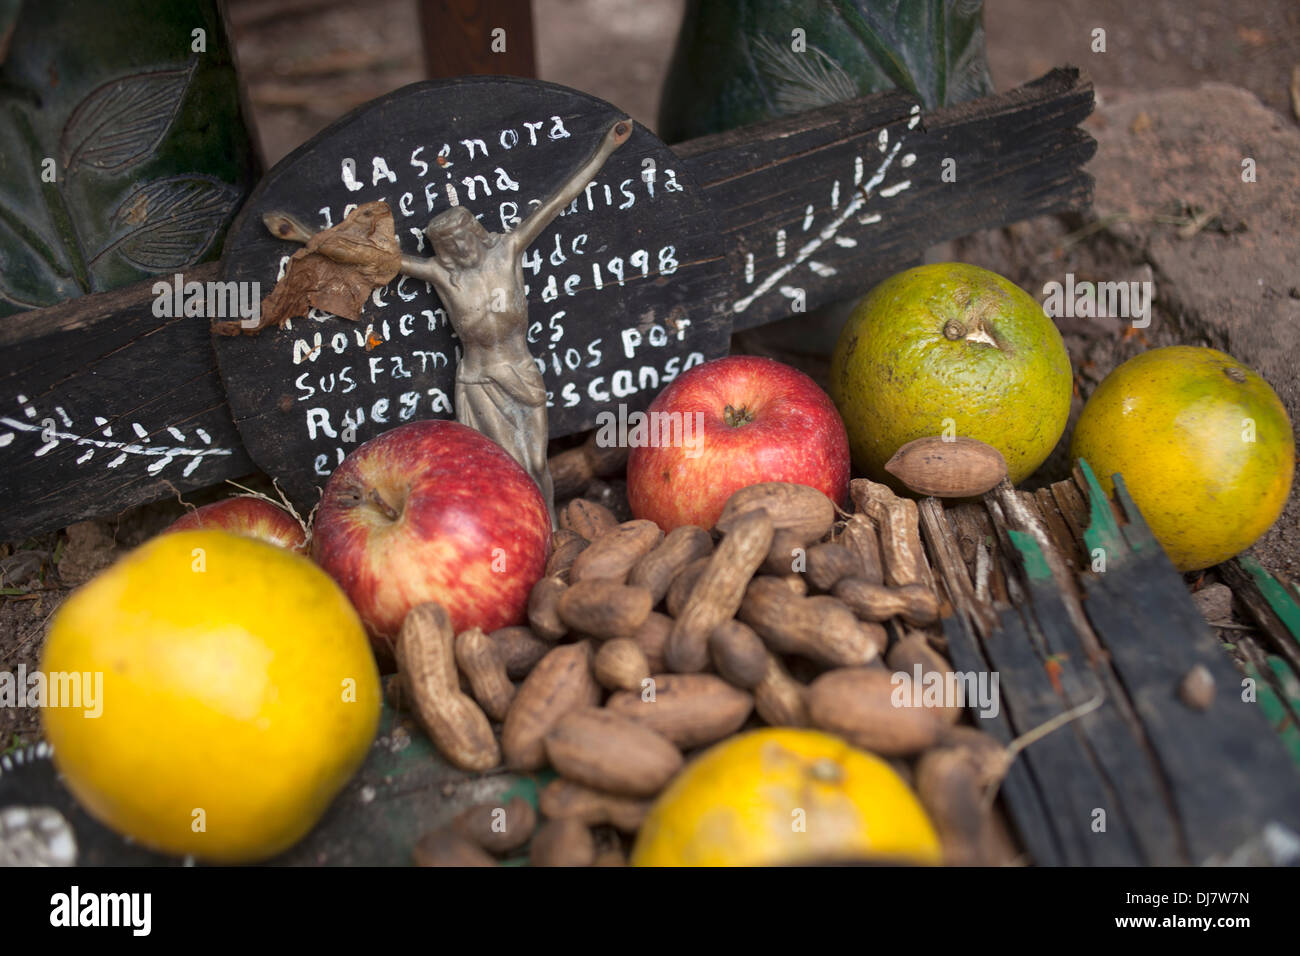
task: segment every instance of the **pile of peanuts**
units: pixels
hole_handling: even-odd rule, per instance
[[[819,728],[888,759],[909,777],[937,828],[948,863],[986,862],[994,835],[986,798],[1006,768],[1006,751],[981,732],[960,724],[960,707],[894,706],[892,673],[948,672],[951,666],[933,646],[941,605],[919,537],[916,504],[871,481],[851,483],[857,513],[845,515],[822,492],[803,485],[770,482],[741,489],[728,500],[714,529],[680,526],[666,535],[649,520],[618,521],[608,508],[577,498],[562,509],[545,573],[530,593],[527,625],[455,634],[445,609],[433,603],[412,608],[397,640],[398,690],[444,757],[463,770],[533,772],[549,766],[559,775],[540,794],[541,825],[527,800],[473,807],[417,843],[414,860],[421,865],[489,865],[527,845],[533,865],[620,865],[627,837],[635,834],[655,797],[683,767],[687,754],[738,732],[755,718],[768,726]]]

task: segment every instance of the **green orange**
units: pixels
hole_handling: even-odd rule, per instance
[[[1176,346],[1146,351],[1112,370],[1089,399],[1075,428],[1070,456],[1086,458],[1109,494],[1113,489],[1112,475],[1119,472],[1153,533],[1179,571],[1197,570],[1222,562],[1250,546],[1275,522],[1287,502],[1295,465],[1295,441],[1287,412],[1274,390],[1260,375],[1225,353],[1206,347]]]
[[[1053,322],[1029,294],[998,274],[964,263],[940,263],[909,269],[880,283],[858,304],[842,332],[832,358],[830,390],[846,424],[855,467],[874,480],[902,488],[882,467],[901,446],[917,438],[949,434],[977,439],[998,448],[1006,460],[1013,484],[1029,476],[1048,457],[1067,424],[1073,385],[1068,353]]]

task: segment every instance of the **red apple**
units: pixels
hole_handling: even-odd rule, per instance
[[[307,536],[304,528],[294,516],[284,509],[267,500],[252,497],[238,496],[221,500],[190,511],[167,527],[163,533],[186,530],[207,529],[223,530],[259,539],[290,550],[302,552],[307,550]]]
[[[405,615],[415,605],[433,600],[446,608],[457,632],[476,626],[489,632],[523,620],[530,589],[543,574],[550,547],[551,523],[541,492],[530,476],[501,446],[469,427],[451,421],[427,420],[401,425],[361,445],[345,458],[328,480],[313,523],[312,557],[342,586],[368,628],[380,667],[391,667],[393,647]]]
[[[804,373],[771,359],[754,356],[731,356],[693,367],[662,391],[650,405],[646,438],[628,428],[627,440],[631,447],[627,470],[629,501],[634,516],[655,521],[665,532],[686,523],[713,528],[729,495],[752,484],[774,481],[798,483],[819,489],[840,506],[846,501],[850,468],[846,428],[830,398]],[[668,443],[665,423],[679,429]]]

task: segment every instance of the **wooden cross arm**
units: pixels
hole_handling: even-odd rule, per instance
[[[1096,151],[1096,141],[1078,126],[1093,110],[1092,82],[1073,69],[1056,69],[1036,81],[1003,94],[921,116],[915,101],[900,93],[880,94],[694,140],[673,147],[715,207],[728,240],[731,272],[743,278],[737,302],[720,303],[732,311],[733,330],[740,331],[789,316],[791,303],[778,287],[799,286],[807,291],[806,308],[862,295],[867,285],[909,266],[933,244],[1051,212],[1084,209],[1091,203],[1093,180],[1082,168]],[[864,187],[896,147],[887,180],[896,188],[905,171],[904,189],[877,186],[864,199],[855,185]],[[862,200],[827,239],[821,237],[857,198]],[[754,295],[766,279],[788,268],[764,293]],[[942,177],[948,159],[954,179]],[[777,243],[777,230],[785,231],[785,243]]]
[[[897,93],[882,94],[677,145],[673,151],[696,183],[725,238],[733,286],[699,289],[740,330],[789,315],[783,286],[798,285],[806,291],[806,309],[862,293],[872,281],[915,261],[929,246],[946,239],[1089,203],[1093,181],[1082,169],[1096,145],[1078,126],[1092,108],[1092,84],[1073,70],[1056,70],[1029,86],[921,117],[910,100]],[[12,540],[88,517],[104,515],[254,471],[225,400],[206,317],[166,316],[154,287],[167,288],[171,275],[5,318],[0,329],[0,540]],[[855,160],[863,159],[860,187],[870,183],[875,168],[900,141],[894,163],[913,155],[905,190],[874,192],[833,228],[855,197]],[[271,409],[284,400],[284,388],[268,386],[250,400]],[[188,269],[184,280],[205,282],[219,278],[216,264]],[[956,161],[956,182],[946,182],[937,174],[945,157]],[[686,263],[676,276],[655,281],[691,281]]]

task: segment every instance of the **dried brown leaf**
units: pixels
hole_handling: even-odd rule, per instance
[[[304,315],[313,307],[352,321],[359,320],[365,301],[375,289],[391,281],[400,270],[401,256],[391,211],[386,202],[378,201],[359,205],[344,221],[333,227],[311,235],[304,246],[293,255],[284,276],[262,303],[260,321],[256,327],[243,328],[239,322],[219,323],[216,328],[220,334],[256,334],[269,325],[282,325],[286,320]]]

